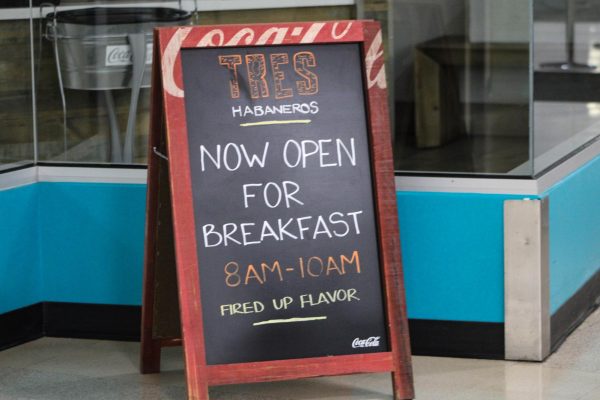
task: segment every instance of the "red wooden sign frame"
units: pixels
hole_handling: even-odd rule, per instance
[[[376,21],[336,21],[334,22],[205,26],[162,28],[155,31],[148,185],[142,337],[141,369],[143,373],[159,372],[160,368],[160,351],[163,346],[183,343],[189,399],[208,400],[208,386],[217,385],[279,380],[358,373],[392,372],[394,399],[414,398],[410,347],[404,295],[391,142],[381,28]],[[182,48],[303,44],[360,43],[364,59],[363,65],[373,185],[382,280],[387,326],[391,352],[218,365],[207,365],[206,361],[194,216],[180,52]],[[156,278],[157,250],[161,236],[158,232],[159,182],[161,157],[168,158],[168,177],[174,249],[181,323],[181,338],[157,338],[155,332]],[[163,148],[167,155],[157,151]]]

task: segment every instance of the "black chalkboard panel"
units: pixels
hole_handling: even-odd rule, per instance
[[[199,270],[207,365],[212,365],[388,351],[374,208],[360,46],[350,43],[294,46],[181,49],[181,57]]]

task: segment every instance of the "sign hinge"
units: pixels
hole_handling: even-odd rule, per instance
[[[156,146],[155,145],[152,149],[154,154],[163,159],[167,161],[169,161],[168,157],[159,151],[158,151]]]

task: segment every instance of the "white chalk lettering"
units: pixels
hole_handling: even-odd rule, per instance
[[[256,183],[245,184],[242,186],[244,205],[245,209],[249,207],[249,203],[248,199],[252,198],[256,198],[255,191],[251,189],[262,187],[264,204],[271,208],[275,208],[285,203],[285,208],[290,208],[293,203],[300,205],[304,205],[304,203],[294,196],[300,192],[300,186],[296,183],[292,181],[284,181],[280,184],[273,182],[267,182],[266,184]]]
[[[219,226],[212,224],[206,224],[202,226],[203,240],[204,247],[229,246],[235,245],[246,246],[260,244],[266,241],[300,240],[331,239],[335,237],[341,238],[351,235],[361,235],[359,215],[363,214],[363,210],[344,213],[337,211],[327,215],[306,216],[284,219],[280,218],[274,221],[265,220],[258,222],[249,222],[239,223],[229,222]],[[251,199],[256,196],[247,196]]]
[[[213,167],[219,170],[223,167],[228,171],[237,171],[244,165],[249,168],[263,168],[265,167],[269,146],[269,141],[265,142],[262,150],[262,154],[249,153],[244,144],[228,143],[223,147],[219,144],[215,146],[214,151],[209,150],[205,145],[200,145],[200,156],[201,172],[206,171],[211,162]]]
[[[298,141],[291,139],[286,142],[283,147],[283,160],[285,165],[289,168],[306,168],[312,166],[323,168],[332,167],[341,167],[348,163],[352,166],[356,166],[357,162],[354,137],[350,139],[349,143],[344,143],[344,140],[337,138],[334,143],[333,139],[307,140]]]

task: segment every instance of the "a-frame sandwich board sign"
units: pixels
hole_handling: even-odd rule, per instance
[[[371,372],[392,372],[394,399],[412,399],[414,395],[402,272],[381,28],[376,21],[336,21],[327,22],[179,27],[156,29],[154,41],[143,308],[141,369],[143,373],[159,372],[161,347],[183,344],[189,399],[208,399],[208,386]]]

